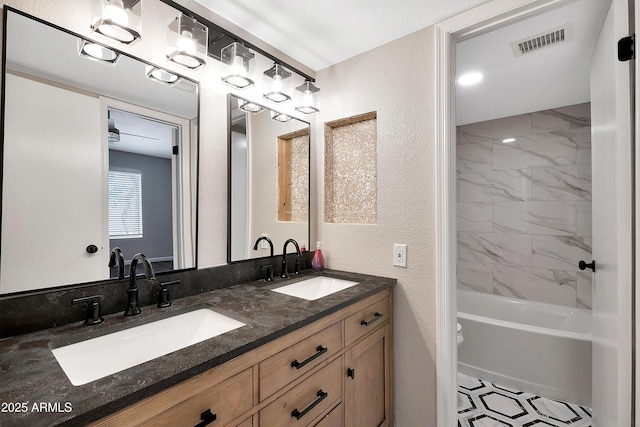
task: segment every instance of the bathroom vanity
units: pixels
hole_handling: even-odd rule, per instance
[[[391,425],[393,417],[392,395],[392,288],[397,280],[329,270],[325,275],[359,283],[314,301],[281,294],[272,289],[318,276],[314,273],[305,273],[298,277],[273,283],[259,281],[242,284],[176,300],[167,310],[147,305],[140,316],[128,317],[117,314],[106,316],[104,324],[86,327],[79,323],[18,336],[0,341],[0,356],[3,361],[3,379],[0,390],[3,402],[26,403],[24,411],[0,412],[0,422],[3,426],[74,425],[114,426],[131,425],[170,425],[271,426],[288,425],[297,420],[306,425],[322,426]],[[52,354],[52,349],[145,324],[204,307],[244,323],[242,327],[130,368],[79,386],[73,386]],[[35,411],[33,404],[40,402],[55,404],[51,411]]]

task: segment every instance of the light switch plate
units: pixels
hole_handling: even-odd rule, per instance
[[[407,266],[407,244],[394,244],[393,249],[393,265],[406,268]]]

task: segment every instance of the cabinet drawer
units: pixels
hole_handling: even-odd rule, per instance
[[[320,363],[338,352],[341,348],[342,340],[340,322],[305,339],[291,346],[260,363],[260,402],[287,384],[301,376]]]
[[[367,333],[375,329],[389,319],[390,315],[390,309],[389,298],[387,297],[352,315],[345,319],[345,345],[348,345]]]
[[[343,408],[343,404],[341,403],[329,413],[316,423],[313,427],[343,427],[344,425]]]
[[[305,426],[338,402],[341,398],[342,390],[342,378],[341,374],[342,358],[337,358],[334,362],[312,375],[302,383],[290,390],[265,408],[260,411],[260,425],[264,426],[275,427],[293,425]]]
[[[250,368],[164,411],[141,425],[148,426],[175,426],[179,425],[194,426],[202,422],[205,418],[201,415],[207,411],[211,412],[211,419],[215,413],[215,420],[209,424],[213,427],[224,425],[248,410],[253,406],[253,376],[252,369]]]

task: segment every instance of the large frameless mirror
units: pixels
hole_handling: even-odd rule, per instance
[[[5,6],[5,45],[2,186],[2,224],[0,266],[0,295],[118,278],[119,268],[109,268],[110,256],[120,250],[124,255],[124,266],[138,252],[144,253],[153,263],[156,272],[190,269],[196,267],[196,228],[198,84],[150,65]]]
[[[310,127],[309,123],[293,118],[229,94],[229,154],[230,158],[229,201],[229,241],[228,250],[230,262],[269,256],[270,248],[267,240],[262,240],[255,246],[259,237],[268,237],[274,245],[274,255],[282,254],[283,245],[286,240],[292,238],[296,240],[302,249],[309,249],[309,193]]]

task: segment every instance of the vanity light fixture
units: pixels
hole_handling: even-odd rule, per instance
[[[169,26],[167,45],[167,57],[170,61],[192,70],[196,69],[206,64],[206,60],[208,45],[208,27],[200,23],[195,19],[181,13]]]
[[[140,39],[141,17],[141,0],[92,0],[92,15],[91,28],[93,32],[125,44],[132,44]]]
[[[286,122],[292,119],[292,117],[287,115],[283,113],[280,113],[275,111],[271,111],[271,118],[276,121],[281,122]]]
[[[145,74],[148,79],[164,84],[171,86],[173,86],[179,82],[182,78],[175,74],[161,68],[150,65],[145,65]]]
[[[253,64],[252,60],[256,55],[239,42],[234,42],[221,50],[221,62],[229,67],[226,75],[222,77],[222,82],[232,87],[239,89],[244,89],[254,85],[254,81],[250,78],[252,74]]]
[[[263,107],[259,105],[242,99],[238,99],[238,105],[239,109],[246,112],[253,113],[253,114],[261,112],[264,108]]]
[[[305,114],[317,113],[319,110],[318,106],[319,102],[319,93],[320,89],[313,85],[313,83],[309,80],[305,80],[304,83],[296,88],[296,94],[297,100],[295,109]]]
[[[291,76],[291,72],[287,70],[280,64],[274,63],[273,67],[267,70],[263,74],[265,83],[268,88],[268,92],[264,93],[263,97],[275,103],[282,103],[291,100],[290,92],[290,80],[288,80]]]
[[[117,62],[120,57],[120,53],[102,45],[79,38],[78,41],[78,53],[83,57],[96,61],[113,65]]]

